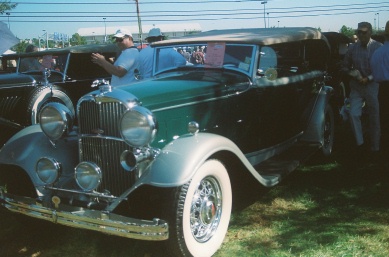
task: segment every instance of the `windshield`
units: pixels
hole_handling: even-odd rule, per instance
[[[21,57],[19,67],[19,72],[36,71],[42,71],[46,68],[51,70],[55,70],[60,72],[64,72],[66,66],[67,58],[68,54],[65,54],[61,55],[48,55],[29,57]]]
[[[13,56],[13,57],[2,56],[4,57],[0,57],[1,58],[0,71],[3,73],[11,73],[16,72],[17,62],[17,57]]]
[[[202,67],[206,69],[209,68],[222,68],[236,70],[244,73],[249,76],[252,74],[253,64],[255,53],[255,48],[253,45],[231,44],[212,42],[201,44],[185,44],[160,47],[156,48],[154,63],[154,75],[167,70],[175,69],[179,67]]]

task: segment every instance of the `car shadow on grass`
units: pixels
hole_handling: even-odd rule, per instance
[[[247,197],[241,199],[241,206],[247,206],[234,212],[226,242],[216,256],[223,256],[243,253],[247,256],[345,256],[363,256],[370,252],[374,256],[389,256],[389,202],[386,198],[389,194],[389,171],[383,164],[384,159],[371,158],[367,151],[361,154],[354,146],[353,139],[347,127],[341,127],[336,133],[337,139],[332,157],[323,157],[319,152],[275,187],[253,198]]]

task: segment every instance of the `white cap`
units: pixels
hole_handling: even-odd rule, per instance
[[[162,31],[158,28],[154,28],[150,30],[147,37],[146,38],[146,39],[152,37],[161,37],[164,35],[160,32]]]
[[[126,29],[122,28],[118,29],[113,37],[116,38],[125,38],[123,37],[128,36],[132,38],[132,35],[130,31]]]

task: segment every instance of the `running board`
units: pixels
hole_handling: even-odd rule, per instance
[[[262,162],[254,167],[259,174],[265,179],[269,181],[272,181],[271,184],[277,184],[287,175],[293,171],[305,161],[319,149],[320,149],[321,145],[319,144],[298,143],[290,148],[290,149],[263,162]]]

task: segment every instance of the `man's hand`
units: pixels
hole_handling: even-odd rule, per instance
[[[105,61],[106,63],[105,57],[102,55],[98,53],[92,53],[91,58],[92,56],[92,60],[91,60],[92,62],[101,66],[102,66]]]
[[[369,79],[366,77],[364,77],[360,79],[359,82],[360,84],[361,82],[361,84],[366,86],[369,82]]]
[[[92,53],[91,56],[92,60],[91,58],[92,63],[94,63],[100,66],[106,70],[106,71],[112,75],[118,76],[119,77],[123,77],[127,72],[127,70],[122,67],[113,65],[112,63],[106,60],[104,56],[98,53]]]

